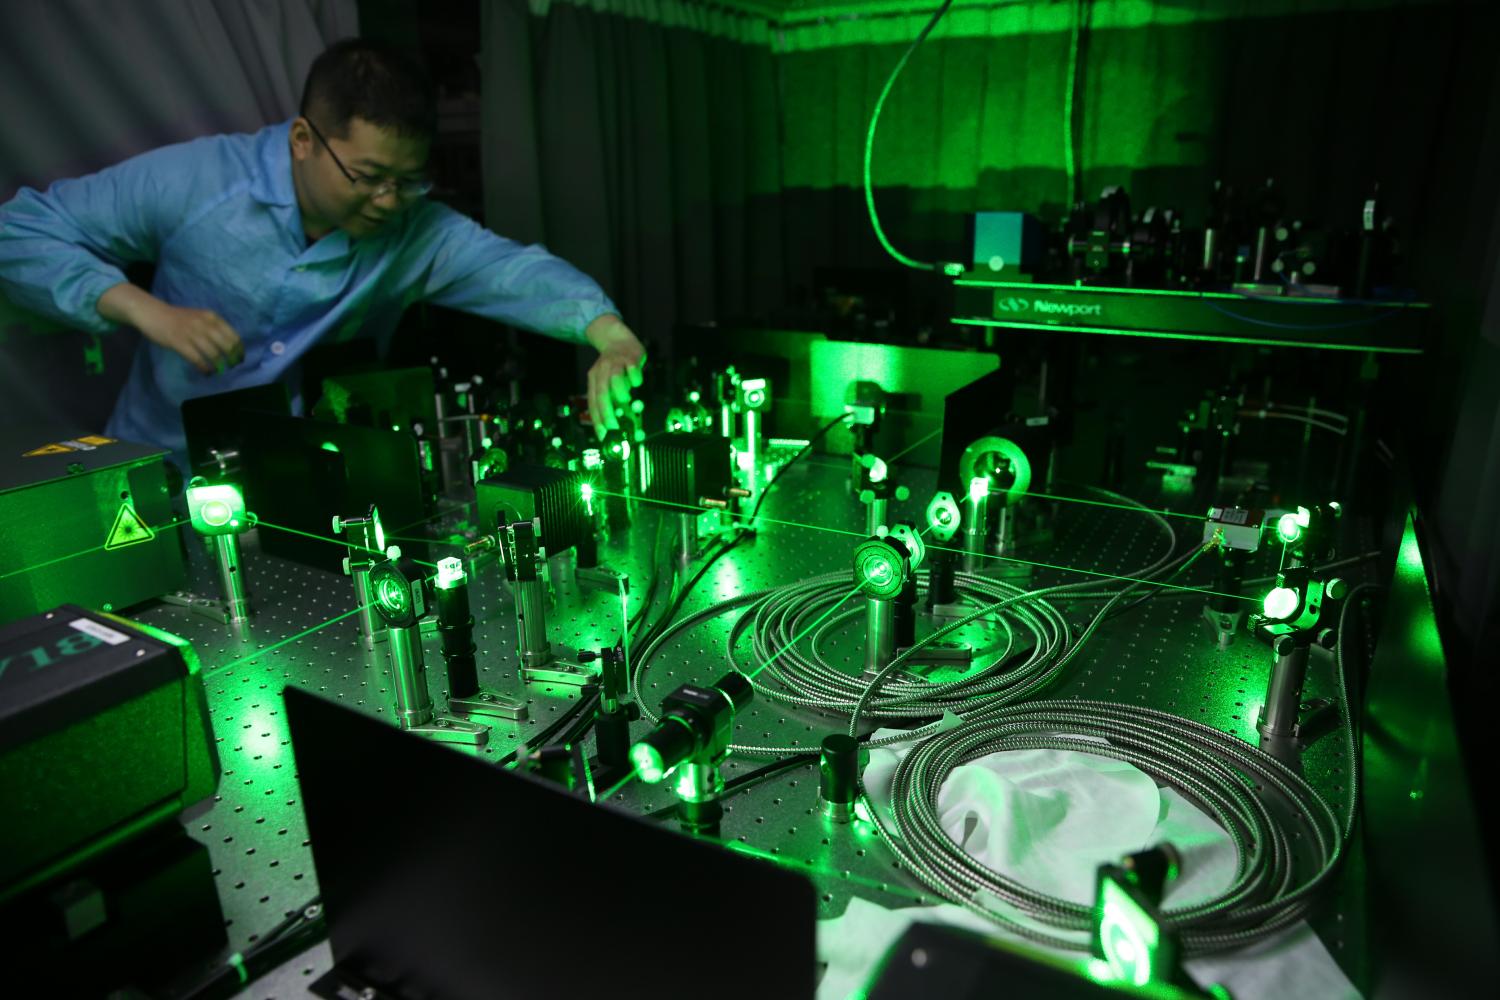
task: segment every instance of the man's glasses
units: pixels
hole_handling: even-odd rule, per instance
[[[313,133],[325,147],[338,168],[354,187],[373,198],[394,192],[401,200],[410,200],[425,196],[434,188],[434,182],[425,178],[398,179],[394,178],[379,178],[360,172],[351,170],[344,165],[320,131],[309,119],[304,118]]]

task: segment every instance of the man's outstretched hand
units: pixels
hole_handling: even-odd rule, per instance
[[[239,334],[216,313],[211,310],[171,306],[130,283],[121,283],[107,290],[98,300],[97,311],[108,321],[131,324],[148,340],[181,356],[203,374],[212,375],[239,364],[244,360],[245,348]]]
[[[588,372],[588,397],[591,419],[601,439],[608,430],[619,429],[619,414],[631,405],[630,391],[642,385],[642,371],[646,359],[644,346],[617,315],[607,314],[596,318],[585,331],[586,340],[599,351],[599,357]]]

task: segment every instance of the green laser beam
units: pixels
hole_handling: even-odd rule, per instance
[[[731,517],[749,520],[750,515],[721,508],[696,506],[652,499],[648,500],[620,493],[600,489],[596,487],[594,491],[596,495],[611,496],[628,500],[635,499],[648,505],[673,507],[697,513],[713,512],[723,514],[727,513]],[[865,537],[862,532],[851,531],[806,523],[779,520],[760,515],[755,518],[755,521],[828,532],[855,537]]]
[[[1140,584],[1247,601],[1256,604],[1260,599],[1238,594],[1232,594],[1201,588],[1167,584],[1143,578],[1136,578],[1076,567],[1053,564],[988,553],[974,553],[982,558],[1021,565],[1123,582]],[[756,520],[793,527],[827,532],[851,537],[864,538],[865,533],[802,522],[781,521],[761,516]],[[716,509],[651,500],[646,503],[677,507],[701,513]],[[965,555],[965,550],[945,546],[929,545],[929,551],[939,551]],[[609,493],[607,495],[631,499],[627,494]],[[1122,507],[1128,511],[1143,512],[1142,508]],[[749,516],[735,513],[736,518]]]
[[[345,540],[337,539],[319,535],[265,521],[260,519],[256,524],[266,527],[315,540],[321,541],[347,548],[383,556],[387,554],[375,549],[353,544]],[[437,569],[436,564],[420,560],[412,559],[415,564]]]
[[[727,840],[700,834],[698,838],[722,845],[733,851],[785,868],[828,878],[836,878],[869,889],[904,897],[916,902],[932,902],[931,893],[923,894],[906,886],[891,882],[884,883],[835,869],[827,869],[788,855],[771,853],[737,840]]]
[[[1145,578],[1137,578],[1104,572],[1027,560],[1015,557],[995,555],[988,553],[966,553],[965,550],[942,546],[930,546],[929,550],[946,552],[962,555],[967,554],[1044,569],[1077,574],[1128,583],[1135,583],[1175,590],[1189,591],[1209,596],[1227,597],[1256,603],[1260,599],[1238,594],[1232,594],[1200,588],[1170,584]]]
[[[779,650],[774,653],[752,673],[745,675],[747,680],[753,681],[756,676],[787,651],[795,646],[800,640],[827,620],[835,612],[863,589],[864,584],[862,580],[847,594],[831,607],[820,617],[800,633],[792,638]]]
[[[396,527],[393,531],[400,532],[416,526],[459,511],[467,509],[476,505],[477,501],[470,501],[446,509],[401,526]]]
[[[404,541],[416,543],[423,543],[463,547],[464,543],[455,542],[445,539],[385,534],[384,536],[387,541]]]
[[[0,573],[0,580],[34,571],[79,557],[107,549],[108,541],[88,549],[42,561],[23,568]],[[163,531],[189,523],[190,519],[183,518],[161,525],[156,526],[146,525],[152,532]]]
[[[1202,343],[1227,343],[1260,346],[1274,346],[1414,355],[1422,354],[1424,349],[1381,345],[1219,335],[1207,335],[1150,330],[1140,330],[1012,321],[955,318],[950,322],[960,325],[987,326],[1025,329],[1045,332],[1054,331],[1192,341]]]
[[[632,768],[628,773],[609,789],[603,793],[597,796],[596,800],[611,798],[621,790],[638,775],[636,769]]]
[[[932,412],[931,408],[923,409],[912,409],[883,405],[880,409],[886,414],[902,414],[932,419],[940,419],[937,415]],[[817,401],[805,398],[774,396],[774,402],[781,404],[795,403],[808,405],[810,410]],[[831,417],[835,414],[830,413],[826,416]]]
[[[1140,513],[1150,513],[1167,517],[1174,517],[1198,521],[1206,521],[1208,516],[1190,514],[1163,509],[1123,504],[1050,494],[1024,492],[1011,489],[1004,489],[999,491],[1012,496],[1020,496],[1117,509]]]
[[[886,460],[888,464],[893,464],[901,458],[913,451],[928,441],[942,433],[943,428],[941,425],[933,431]]]
[[[298,633],[236,660],[205,670],[204,676],[207,677],[228,669],[252,662],[261,656],[268,654],[304,637],[359,613],[369,607],[373,607],[376,602],[372,601],[304,630]]]

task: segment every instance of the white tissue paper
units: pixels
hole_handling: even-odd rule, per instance
[[[1216,822],[1172,788],[1158,788],[1149,774],[1112,758],[1077,751],[1021,750],[991,754],[952,771],[937,798],[943,828],[975,860],[1038,891],[1083,904],[1092,903],[1097,866],[1162,842],[1171,842],[1182,855],[1182,872],[1166,889],[1165,902],[1171,908],[1205,900],[1223,891],[1233,880],[1236,861],[1232,843]],[[1358,1000],[1359,994],[1304,921],[1246,949],[1185,960],[1185,969],[1199,984],[1220,983],[1238,1000],[1277,999],[1290,995]],[[1042,947],[958,905],[889,909],[856,897],[842,916],[818,922],[818,957],[828,965],[818,988],[818,1000],[841,1000],[859,993],[883,955],[913,921],[953,925],[1021,942],[1032,948]],[[907,749],[876,748],[864,773],[865,788],[887,829],[891,828],[890,787],[894,768]],[[1011,911],[1017,922],[1041,926],[1018,912]],[[1058,950],[1059,956],[1076,961],[1081,953]]]

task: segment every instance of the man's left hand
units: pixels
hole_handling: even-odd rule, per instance
[[[646,359],[644,346],[618,315],[606,314],[595,319],[585,331],[585,337],[599,352],[599,357],[588,372],[588,399],[591,419],[601,439],[607,431],[619,428],[619,415],[631,405],[631,390],[642,385],[642,370]]]

